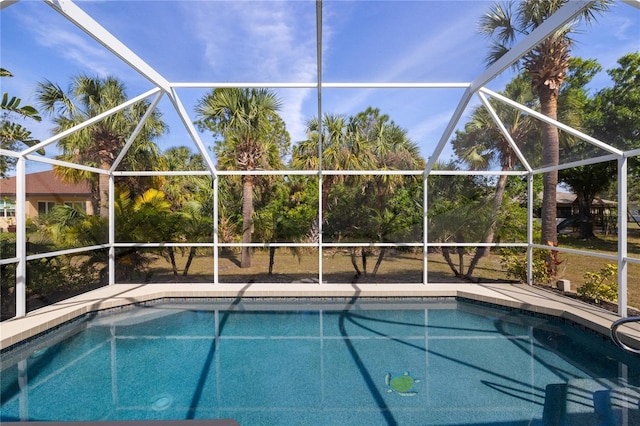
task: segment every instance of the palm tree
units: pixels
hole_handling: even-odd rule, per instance
[[[307,140],[300,142],[294,149],[292,160],[292,166],[296,169],[319,169],[320,163],[318,141],[322,139],[322,170],[375,170],[375,160],[372,154],[371,144],[359,130],[353,119],[348,119],[345,115],[327,113],[324,117],[321,124],[317,118],[310,119],[307,124]],[[322,198],[322,209],[326,213],[330,200],[330,191],[335,183],[344,182],[347,178],[343,175],[327,175],[323,177]],[[358,175],[349,179],[355,184],[362,180]]]
[[[0,104],[0,148],[8,150],[12,150],[16,149],[17,143],[20,142],[30,147],[40,142],[32,137],[30,131],[20,124],[15,122],[11,117],[16,115],[22,118],[26,118],[40,122],[41,118],[35,108],[29,105],[20,105],[21,99],[14,96],[9,97],[8,93],[4,92]],[[11,157],[0,156],[0,178],[4,178],[6,174],[15,164],[15,159]],[[0,77],[12,77],[13,75],[6,69],[0,67]],[[44,150],[38,152],[44,155]]]
[[[116,238],[117,242],[160,242],[173,241],[179,217],[171,211],[171,202],[167,200],[164,193],[155,189],[150,189],[135,197],[127,190],[116,189],[114,204],[115,208]],[[108,238],[109,221],[106,217],[91,215],[67,205],[57,205],[49,214],[38,219],[35,224],[40,227],[40,233],[47,236],[59,248],[65,248],[103,244]],[[146,268],[154,260],[147,250],[136,246],[117,250],[116,256],[119,279],[131,279],[134,274],[147,273]],[[80,253],[77,257],[77,265],[85,264],[92,265],[100,269],[102,280],[106,279],[108,259],[108,252],[104,250],[92,250]],[[171,249],[167,252],[175,275],[177,275],[174,255]]]
[[[323,170],[393,170],[420,169],[424,167],[424,162],[420,157],[417,146],[407,137],[406,131],[398,126],[385,114],[381,114],[379,109],[370,107],[352,117],[336,114],[326,114],[321,123],[315,118],[308,122],[307,131],[308,139],[295,146],[291,165],[298,169],[317,169],[320,165],[318,141],[322,139],[322,148],[321,165]],[[401,176],[363,176],[327,175],[323,178],[322,195],[322,208],[327,218],[333,209],[340,202],[339,197],[346,197],[353,205],[340,207],[350,209],[349,214],[343,210],[337,213],[340,221],[349,218],[359,238],[364,236],[371,241],[383,241],[386,235],[400,225],[397,216],[389,208],[389,200],[393,195],[396,188],[404,183],[405,178]],[[374,193],[375,199],[373,205],[365,205],[356,194],[340,193],[336,184],[347,183],[363,194],[370,191]],[[367,275],[366,265],[368,250],[364,247],[361,251],[364,275]],[[385,254],[385,248],[380,250],[373,274],[375,275]],[[352,262],[358,278],[362,273],[357,265],[355,257],[356,249],[352,249]]]
[[[212,180],[210,176],[203,176],[185,175],[167,178],[162,187],[167,197],[173,203],[173,211],[177,212],[180,232],[178,237],[192,243],[197,242],[212,242],[213,222],[213,212],[212,203],[213,197]],[[171,147],[163,153],[162,160],[167,170],[186,171],[205,170],[206,166],[201,154],[192,152],[187,146]],[[197,247],[190,247],[188,258],[182,276],[187,276],[190,267],[198,251]]]
[[[458,131],[453,142],[454,151],[461,161],[474,170],[485,170],[496,163],[502,171],[510,171],[517,165],[517,158],[515,152],[485,107],[481,106],[473,111],[470,121],[465,124],[464,131]],[[504,104],[495,102],[492,107],[504,125],[511,138],[521,150],[538,135],[537,128],[532,117],[515,108],[509,107]],[[532,108],[536,107],[533,93],[529,90],[530,82],[524,74],[520,74],[507,85],[503,95],[521,104]],[[498,219],[506,188],[507,176],[501,174],[496,183],[496,189],[493,195],[493,203],[491,216],[481,242],[486,243],[493,242]],[[480,258],[488,253],[488,247],[478,247],[474,256],[465,274],[470,278]]]
[[[527,73],[531,81],[532,90],[539,97],[541,113],[552,119],[557,119],[557,105],[559,89],[565,78],[569,63],[572,40],[569,35],[573,29],[573,24],[561,28],[521,58],[520,65]],[[492,43],[487,60],[490,64],[496,61],[506,53],[520,37],[529,34],[538,27],[550,16],[570,0],[525,0],[518,3],[514,12],[512,3],[494,4],[480,20],[480,31],[490,37]],[[543,181],[544,191],[542,213],[542,244],[557,245],[556,223],[556,187],[558,183],[558,171],[552,171],[544,174]],[[543,166],[557,166],[559,162],[559,136],[557,128],[550,124],[542,123]],[[588,23],[595,19],[595,14],[607,11],[610,0],[597,0],[584,10],[578,19]]]
[[[59,133],[122,104],[127,100],[124,84],[114,77],[94,78],[82,75],[73,78],[68,92],[63,91],[60,86],[48,80],[38,83],[37,91],[38,103],[43,111],[54,115],[53,119],[57,126],[53,132]],[[63,150],[59,158],[66,161],[97,167],[104,170],[109,170],[126,141],[149,107],[148,102],[140,102],[127,109],[114,114],[59,141],[58,146]],[[161,114],[155,111],[147,121],[128,153],[124,161],[130,169],[151,168],[157,163],[158,149],[153,140],[166,131],[166,126],[161,120]],[[97,178],[94,173],[56,166],[55,171],[64,181],[73,183],[89,181],[92,189],[92,200],[95,212],[103,216],[108,215],[108,192],[109,176],[101,173]],[[144,188],[139,188],[138,192],[143,192]]]
[[[417,145],[409,139],[406,131],[400,127],[386,114],[381,114],[378,108],[368,107],[366,110],[356,115],[352,121],[359,134],[367,141],[372,152],[371,156],[376,170],[418,170],[424,168],[424,161],[421,157]],[[398,220],[398,216],[391,211],[389,202],[398,187],[406,183],[406,177],[399,175],[374,175],[371,180],[376,196],[375,212],[378,226],[375,232],[375,238],[381,243],[391,231],[406,225],[403,221]],[[386,248],[382,247],[379,252],[377,260],[371,275],[375,276],[385,255]],[[366,276],[366,248],[363,248],[363,269]],[[410,216],[407,212],[403,212],[403,216]]]
[[[287,146],[289,138],[281,119],[276,115],[282,104],[276,94],[267,89],[221,88],[217,88],[197,102],[196,112],[200,118],[199,125],[212,131],[216,140],[214,150],[217,156],[219,168],[247,171],[263,170],[281,166],[282,147]],[[243,220],[242,243],[251,243],[254,226],[254,186],[257,176],[248,174],[242,177],[242,214]],[[242,247],[241,268],[251,267],[251,247]]]

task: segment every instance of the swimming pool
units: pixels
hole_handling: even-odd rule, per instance
[[[638,421],[640,359],[619,350],[606,339],[549,317],[533,316],[510,310],[453,298],[436,300],[296,301],[277,303],[244,300],[195,302],[161,301],[129,309],[87,317],[2,354],[0,418],[4,421],[45,421],[232,418],[244,425],[391,425],[510,425],[549,424],[593,424],[603,418]]]

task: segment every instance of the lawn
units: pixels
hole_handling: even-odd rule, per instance
[[[359,250],[355,259],[362,274],[357,278],[352,262],[350,250],[328,249],[323,252],[323,279],[329,283],[422,283],[422,250],[387,250],[376,276],[371,276],[378,256],[376,252],[367,257],[367,275],[365,275]],[[314,249],[304,249],[294,253],[286,248],[280,248],[276,253],[272,276],[268,274],[269,257],[267,250],[254,250],[251,268],[239,268],[239,254],[229,249],[219,255],[219,281],[225,283],[268,282],[286,283],[297,282],[316,282],[318,274],[318,251]],[[151,282],[213,282],[213,259],[210,252],[200,254],[192,263],[187,276],[181,276],[188,256],[177,255],[178,276],[173,276],[169,263],[161,258],[154,262],[146,279]],[[585,272],[597,272],[607,263],[615,263],[615,261],[584,255],[561,253],[558,278],[570,280],[573,293],[583,282]],[[617,254],[617,236],[598,234],[596,238],[584,241],[571,234],[559,235],[559,246],[600,253]],[[496,251],[480,261],[473,274],[480,281],[496,281],[511,280],[501,264],[500,252]],[[428,253],[428,278],[430,282],[453,282],[457,280],[440,252]],[[640,306],[640,265],[630,264],[628,268],[628,297],[630,306]],[[640,257],[640,229],[633,227],[628,234],[628,252],[635,257]],[[473,252],[464,255],[465,270],[473,256]],[[459,267],[457,253],[452,253],[452,261]]]

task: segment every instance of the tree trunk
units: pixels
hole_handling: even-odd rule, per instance
[[[334,182],[333,176],[326,175],[328,176],[322,176],[322,196],[321,205],[322,209],[323,217],[326,215],[328,210],[329,196],[331,189]]]
[[[449,251],[449,248],[445,246],[446,247],[442,247],[442,254],[445,260],[457,278],[460,274],[451,259]]]
[[[542,223],[542,231],[541,244],[546,245],[553,245],[557,244],[556,218],[556,190],[558,182],[558,170],[544,173],[543,178]],[[559,135],[556,126],[542,122],[543,163],[542,167],[557,166],[559,163]],[[542,114],[552,119],[557,120],[557,90],[551,89],[545,85],[540,85],[537,89],[540,101]]]
[[[270,248],[269,246],[269,258],[268,275],[271,276],[273,272],[274,260],[275,259],[276,247],[271,246]]]
[[[367,276],[367,260],[368,254],[366,248],[363,247],[361,250],[362,263],[363,267],[363,272],[364,276]]]
[[[464,273],[464,255],[465,251],[464,247],[458,247],[457,250],[459,261],[459,265],[460,275],[463,275]]]
[[[90,189],[91,193],[90,195],[91,201],[90,199],[92,211],[92,215],[100,215],[100,195],[99,182],[92,180],[90,182]]]
[[[195,257],[196,253],[196,247],[191,247],[190,249],[188,258],[183,272],[183,276],[187,276],[188,272],[189,269],[192,262]]]
[[[178,275],[177,267],[175,259],[175,254],[173,248],[174,247],[168,247],[168,255],[170,259],[171,267],[172,265],[172,270],[174,277],[177,277]]]
[[[579,194],[578,197],[579,208],[580,224],[580,239],[590,239],[595,236],[593,232],[593,219],[591,213],[591,200],[592,198],[590,194]]]
[[[546,245],[557,246],[557,224],[556,193],[558,181],[558,170],[543,173],[543,188],[541,244]],[[556,126],[542,122],[542,129],[543,155],[543,167],[556,166],[559,164],[559,135]],[[540,84],[537,88],[542,114],[552,119],[557,120],[557,89],[551,89],[548,85]],[[547,265],[550,282],[554,282],[557,275],[557,253],[550,251],[547,257]]]
[[[356,257],[356,249],[352,247],[350,255],[351,259],[351,262],[356,272],[356,277],[360,277],[361,276],[361,272],[358,267]]]
[[[458,255],[459,263],[459,271],[460,275],[464,275],[464,255],[467,249],[463,246],[457,246],[456,249]],[[464,243],[465,239],[462,233],[458,232],[456,235],[456,243]]]
[[[380,265],[384,257],[386,251],[386,247],[381,247],[380,250],[380,252],[373,270],[372,272],[372,276],[375,277],[378,271]]]
[[[100,173],[98,178],[99,182],[98,184],[99,198],[99,211],[101,217],[108,217],[109,211],[109,175]],[[101,170],[110,170],[110,164],[106,162],[102,162],[100,166]]]
[[[253,223],[253,215],[254,211],[253,200],[253,176],[245,176],[243,180],[243,195],[242,206],[243,224],[242,243],[252,243]],[[251,247],[242,247],[241,258],[241,268],[251,268]]]
[[[490,223],[487,231],[481,243],[493,243],[496,225],[496,218],[500,210],[505,191],[507,179],[507,175],[501,175],[497,183],[496,190],[493,202],[491,223]],[[470,279],[476,266],[481,257],[488,256],[490,252],[490,247],[477,247],[473,258],[467,270],[466,276]]]

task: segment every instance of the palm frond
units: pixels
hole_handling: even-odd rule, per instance
[[[512,45],[516,38],[518,31],[513,20],[512,3],[503,3],[505,4],[496,3],[490,7],[489,11],[480,18],[478,31],[483,34],[495,40],[500,44],[505,45]]]
[[[59,85],[48,80],[37,84],[36,92],[38,100],[37,104],[40,109],[50,114],[58,114],[67,117],[74,115],[75,107],[72,100],[68,97]]]
[[[8,93],[4,92],[0,104],[0,110],[6,111],[18,114],[23,117],[32,119],[37,121],[41,121],[41,117],[38,115],[38,111],[33,107],[29,105],[25,105],[21,106],[21,99],[14,96],[10,98],[9,97]]]

